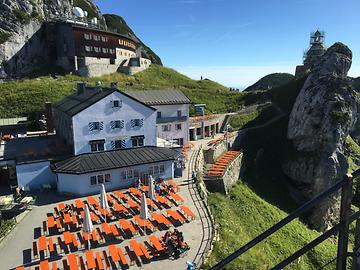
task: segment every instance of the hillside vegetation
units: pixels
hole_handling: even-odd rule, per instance
[[[251,91],[266,90],[283,85],[289,82],[294,79],[294,75],[287,73],[273,73],[263,77],[254,84],[246,88],[244,91]]]
[[[209,199],[209,203],[215,216],[216,222],[220,224],[220,241],[215,242],[214,249],[207,264],[204,269],[209,269],[211,266],[254,238],[287,215],[287,213],[263,199],[250,187],[243,182],[239,182],[232,190],[228,197],[217,193],[210,194]],[[319,236],[318,232],[311,230],[298,220],[294,220],[279,231],[266,240],[245,253],[230,264],[224,269],[238,270],[256,270],[269,269],[307,243]],[[331,240],[327,240],[323,244],[312,250],[302,257],[298,263],[294,263],[285,269],[309,269],[318,270],[336,256],[336,245],[331,242]],[[334,269],[334,264],[330,264],[327,269]]]
[[[157,64],[162,65],[162,62],[159,56],[154,52],[139,39],[133,31],[127,24],[126,22],[121,16],[113,14],[104,14],[103,16],[109,29],[112,31],[125,35],[129,34],[139,40],[139,41],[143,47],[145,52],[152,62],[153,63]]]
[[[193,103],[207,103],[207,112],[220,113],[234,111],[238,110],[242,106],[262,102],[266,98],[260,93],[245,93],[231,92],[225,87],[215,82],[209,80],[199,81],[193,80],[171,69],[152,64],[150,68],[133,76],[117,73],[95,78],[85,78],[72,75],[59,76],[58,78],[54,78],[47,76],[31,79],[26,79],[18,81],[12,81],[0,84],[0,114],[2,118],[22,116],[28,116],[34,113],[44,111],[44,101],[56,102],[75,91],[76,82],[81,80],[86,82],[90,85],[95,85],[96,81],[101,81],[104,87],[109,86],[110,82],[116,81],[119,82],[119,89],[128,90],[165,89],[179,89],[183,91]]]

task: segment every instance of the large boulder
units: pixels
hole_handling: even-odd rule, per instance
[[[341,43],[336,43],[325,52],[317,66],[313,68],[298,96],[291,112],[288,127],[287,137],[292,141],[295,149],[293,158],[283,162],[283,169],[285,173],[291,180],[294,197],[301,201],[309,200],[341,179],[347,171],[348,166],[344,152],[344,141],[353,128],[357,120],[358,109],[355,92],[352,87],[352,83],[347,74],[352,62],[352,52],[347,46]],[[323,202],[314,209],[309,221],[312,226],[319,230],[325,230],[338,220],[339,208],[339,194],[336,194]]]

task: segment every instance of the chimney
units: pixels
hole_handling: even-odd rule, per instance
[[[118,82],[111,82],[110,84],[110,88],[113,89],[118,89]]]
[[[79,82],[77,82],[77,94],[79,95],[85,92],[86,90],[86,83],[81,81]]]
[[[47,133],[50,134],[54,133],[54,124],[53,120],[52,103],[50,102],[45,102],[45,106],[46,122]]]

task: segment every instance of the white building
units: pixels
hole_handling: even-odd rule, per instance
[[[188,118],[188,99],[180,92],[162,91],[163,97],[156,106],[150,106],[150,101],[144,102],[126,92],[118,90],[113,83],[111,88],[89,88],[80,82],[76,93],[65,98],[54,105],[54,123],[56,130],[56,135],[40,136],[12,140],[5,145],[3,162],[16,167],[17,180],[20,187],[28,187],[33,190],[47,185],[56,186],[59,192],[64,193],[82,195],[94,193],[98,193],[101,183],[105,185],[107,190],[119,189],[133,185],[135,179],[147,180],[150,174],[156,178],[170,179],[174,177],[175,161],[179,155],[178,151],[162,147],[157,147],[157,126],[161,127],[163,123],[172,125],[181,124],[181,128],[171,133],[174,138],[187,142]],[[163,118],[168,120],[163,122]]]
[[[73,193],[81,195],[94,193],[98,193],[101,184],[104,184],[107,190],[111,190],[128,187],[133,185],[135,179],[147,180],[150,174],[156,178],[159,177],[166,179],[172,179],[174,176],[174,162],[176,151],[166,148],[162,148],[151,146],[141,147],[141,148],[107,151],[96,153],[82,154],[57,163],[53,165],[52,169],[56,174],[58,191],[62,193]]]
[[[157,145],[164,147],[173,147],[187,145],[189,141],[189,108],[190,100],[179,90],[145,90],[143,91],[124,91],[129,95],[156,109],[156,119]]]
[[[156,146],[156,129],[154,128],[156,124],[156,109],[149,106],[121,91],[115,88],[89,88],[80,83],[78,87],[77,93],[65,98],[54,106],[54,117],[57,134],[64,139],[73,150],[74,155],[85,153],[146,146]]]

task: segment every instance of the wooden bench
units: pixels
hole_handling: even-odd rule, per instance
[[[48,222],[44,221],[42,223],[43,227],[42,225],[44,235],[48,234],[47,233],[47,223]]]
[[[33,244],[33,257],[36,258],[38,257],[38,250],[36,241],[34,241]]]
[[[100,256],[100,253],[98,252],[96,252],[96,258],[97,266],[99,270],[104,270],[104,266],[102,260]]]
[[[84,260],[82,256],[79,256],[79,261],[80,269],[82,270],[86,270],[86,268]]]
[[[120,258],[120,260],[122,265],[128,266],[128,263],[125,256],[120,247],[118,249],[117,247],[118,254]]]
[[[103,250],[102,253],[106,268],[107,269],[109,269],[111,265],[110,262],[110,261],[107,254],[105,250]]]

